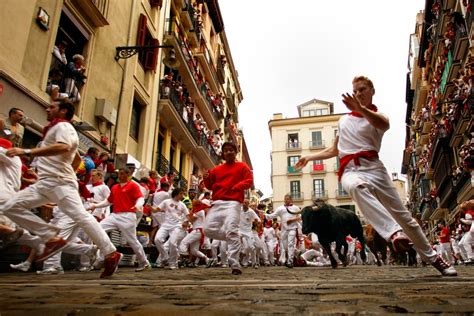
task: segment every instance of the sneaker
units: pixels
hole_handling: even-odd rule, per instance
[[[165,264],[161,262],[159,263],[155,263],[155,268],[164,268],[165,266]]]
[[[398,231],[391,236],[391,241],[395,252],[399,253],[403,253],[411,249],[413,245],[413,243],[406,234],[401,231]]]
[[[116,251],[109,256],[105,258],[104,263],[104,271],[101,273],[100,278],[105,278],[111,276],[117,271],[118,267],[119,264],[123,256],[124,255]]]
[[[178,269],[178,266],[174,265],[170,265],[169,268],[170,270],[174,270]]]
[[[81,272],[88,272],[93,270],[95,268],[92,266],[83,266],[79,268],[78,271]]]
[[[64,271],[62,267],[51,267],[53,268],[49,268],[41,270],[36,271],[36,274],[41,275],[47,275],[60,274],[64,274]]]
[[[287,262],[289,263],[285,263],[285,266],[288,268],[293,268],[294,266],[292,262]]]
[[[230,266],[227,264],[222,264],[221,268],[222,267],[223,268],[227,268]]]
[[[254,264],[253,267],[255,269],[259,269],[259,264]]]
[[[464,261],[464,265],[474,265],[474,259],[466,259],[468,260]]]
[[[29,261],[25,261],[20,263],[15,265],[16,264],[10,264],[10,266],[12,269],[21,271],[26,272],[31,268],[31,263]]]
[[[433,267],[437,269],[443,276],[457,276],[457,272],[453,266],[452,266],[448,263],[439,255],[437,255],[436,260],[432,263],[431,263]]]
[[[233,274],[231,275],[241,275],[242,273],[242,271],[241,270],[237,268],[233,268],[231,273]]]
[[[36,262],[44,261],[46,259],[60,251],[67,245],[67,241],[60,237],[58,240],[50,242],[45,243],[45,247],[42,253],[37,255],[36,259]]]
[[[209,268],[215,266],[217,262],[217,259],[210,258],[207,262],[206,267]]]
[[[151,265],[147,262],[145,263],[140,265],[134,270],[137,272],[141,272],[145,270],[147,270],[151,268]]]

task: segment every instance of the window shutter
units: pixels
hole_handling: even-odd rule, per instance
[[[157,47],[158,48],[150,49],[146,50],[145,55],[144,69],[147,70],[156,70],[158,55],[159,48]],[[156,39],[151,39],[148,45],[153,46],[158,46],[160,42]]]
[[[137,40],[136,46],[143,46],[145,45],[145,41],[147,28],[147,19],[145,15],[141,13],[138,25]]]

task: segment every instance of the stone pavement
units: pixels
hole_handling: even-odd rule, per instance
[[[217,268],[210,269],[200,268],[174,270],[154,269],[139,273],[130,268],[121,268],[113,278],[106,280],[98,279],[99,272],[80,273],[67,271],[64,275],[37,276],[32,273],[5,273],[0,275],[0,315],[158,315],[253,315],[276,314],[310,315],[315,314],[347,314],[415,313],[420,314],[445,313],[474,314],[474,267],[457,266],[459,277],[442,277],[431,267],[412,268],[400,266],[351,266],[346,268],[310,268],[262,267],[258,270],[247,268],[241,276],[231,276],[229,269]]]

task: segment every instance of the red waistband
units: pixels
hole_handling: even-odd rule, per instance
[[[338,171],[338,177],[339,181],[340,181],[346,167],[349,163],[350,161],[354,160],[354,164],[357,166],[360,166],[360,158],[371,159],[378,158],[378,154],[377,151],[371,150],[373,151],[363,151],[352,154],[347,155],[340,158],[340,165]]]

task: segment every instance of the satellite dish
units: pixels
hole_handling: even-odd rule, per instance
[[[180,66],[180,62],[177,60],[175,51],[174,49],[170,49],[163,60],[163,63],[168,67],[172,69],[176,69]]]

